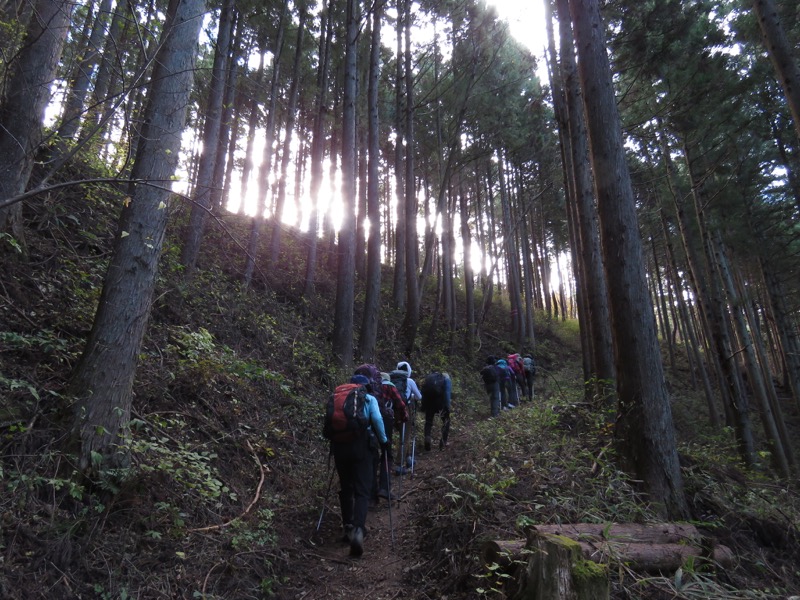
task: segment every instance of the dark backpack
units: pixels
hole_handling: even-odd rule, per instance
[[[395,385],[386,381],[381,384],[382,395],[387,408],[390,404],[393,414],[393,422],[396,429],[401,430],[403,424],[409,420],[409,415],[407,406],[404,400],[400,395]]]
[[[484,383],[488,385],[496,383],[498,380],[498,373],[496,365],[486,365],[481,369],[480,373]]]
[[[408,397],[408,375],[406,371],[402,370],[393,370],[390,374],[390,379],[397,389],[402,399],[406,400]]]
[[[536,369],[534,361],[532,357],[523,357],[523,363],[524,369],[526,373],[530,373],[531,375],[535,375]]]
[[[360,438],[367,429],[368,423],[365,413],[365,407],[367,391],[365,386],[357,384],[347,383],[338,386],[330,397],[327,403],[323,429],[324,437],[334,442],[352,442]]]
[[[422,401],[426,410],[440,410],[443,408],[445,399],[445,376],[439,372],[433,372],[426,376],[421,388]]]

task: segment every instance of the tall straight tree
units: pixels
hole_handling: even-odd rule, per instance
[[[125,465],[128,461],[126,442],[132,402],[132,391],[137,361],[148,320],[168,218],[170,192],[162,183],[170,180],[176,171],[193,81],[199,34],[205,4],[205,0],[170,0],[149,89],[144,128],[132,172],[133,180],[157,184],[138,183],[131,186],[130,197],[121,214],[112,257],[108,267],[92,329],[82,356],[69,384],[69,392],[75,399],[74,429],[80,442],[80,467],[84,470],[95,467],[98,460],[109,466]]]
[[[319,59],[316,82],[317,84],[315,113],[310,154],[310,190],[311,212],[309,223],[308,250],[304,288],[304,297],[309,298],[314,294],[318,249],[318,232],[319,198],[323,175],[323,159],[325,147],[325,126],[327,110],[327,93],[334,19],[333,10],[336,5],[335,0],[329,0],[327,5],[320,13],[320,28]]]
[[[381,0],[377,0],[373,8],[372,17],[372,33],[369,68],[368,93],[368,172],[367,195],[367,215],[369,222],[366,292],[359,346],[360,358],[366,362],[374,362],[377,338],[381,283],[381,236],[379,195],[380,155],[378,97],[380,72],[381,26],[383,5]]]
[[[559,28],[561,48],[560,68],[563,79],[572,158],[572,171],[578,228],[581,242],[580,246],[586,296],[586,304],[592,341],[592,373],[597,383],[596,393],[602,398],[609,396],[615,377],[606,280],[603,265],[599,234],[597,224],[597,212],[592,190],[587,134],[582,106],[581,92],[574,55],[567,0],[558,0]]]
[[[223,102],[227,79],[227,71],[229,64],[234,20],[234,0],[223,0],[221,8],[211,79],[203,136],[202,152],[189,222],[185,232],[181,257],[181,261],[185,268],[187,275],[191,275],[196,265],[208,215],[212,208],[214,177],[218,154],[219,139],[222,125]]]
[[[357,44],[359,29],[356,6],[357,0],[347,0],[345,57],[343,98],[342,141],[342,199],[343,207],[339,232],[337,286],[335,305],[333,340],[333,355],[341,366],[347,368],[352,365],[353,353],[353,330],[354,318],[353,314],[355,275],[355,237],[354,233],[356,184],[356,134],[355,111],[357,67]]]
[[[34,155],[41,142],[44,113],[50,98],[50,87],[55,75],[68,31],[74,2],[65,0],[38,0],[33,11],[21,46],[13,61],[7,66],[13,72],[4,89],[4,97],[0,106],[0,203],[24,192],[28,184],[34,163]],[[0,233],[10,232],[23,248],[24,240],[22,225],[22,203],[15,203],[0,209]]]
[[[288,10],[288,0],[282,0],[272,55],[272,74],[271,78],[264,145],[261,164],[258,176],[259,199],[256,214],[252,222],[248,242],[243,279],[244,288],[249,287],[256,266],[255,261],[260,241],[261,231],[263,227],[269,189],[269,178],[272,166],[273,146],[276,117],[281,60],[283,49],[283,43]]]
[[[404,54],[405,128],[405,167],[404,180],[405,184],[404,213],[405,239],[406,309],[402,329],[405,354],[410,355],[414,346],[419,325],[420,311],[420,301],[418,280],[417,207],[415,178],[414,117],[414,82],[411,39],[412,21],[411,0],[404,0],[404,28],[403,33],[405,49]]]
[[[760,26],[764,43],[767,49],[778,79],[782,87],[793,118],[798,139],[800,139],[800,66],[794,58],[798,55],[789,41],[784,29],[778,8],[774,0],[753,0],[753,9]]]
[[[578,57],[578,68],[581,82],[595,183],[604,263],[608,284],[616,364],[619,407],[615,437],[625,467],[630,468],[641,481],[653,504],[665,518],[685,518],[688,514],[678,456],[671,411],[655,327],[655,319],[646,284],[642,249],[629,170],[626,162],[623,139],[604,36],[604,28],[597,0],[569,0]]]
[[[96,67],[101,57],[102,43],[107,34],[107,23],[110,19],[112,0],[101,0],[92,26],[91,33],[85,42],[74,70],[66,97],[61,123],[58,130],[60,153],[66,151],[65,142],[74,138],[79,129],[86,100]]]
[[[301,71],[300,66],[303,53],[303,44],[306,22],[308,15],[305,1],[301,0],[297,5],[299,19],[291,80],[285,124],[285,132],[281,164],[280,175],[276,197],[269,260],[267,267],[270,268],[278,262],[281,246],[282,217],[285,204],[288,171],[292,153],[292,142],[296,119],[296,109],[300,86]]]

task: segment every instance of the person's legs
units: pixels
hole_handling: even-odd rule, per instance
[[[500,410],[500,399],[499,386],[497,382],[493,383],[485,384],[485,388],[490,402],[490,413],[492,417],[498,417]]]
[[[342,525],[345,531],[352,527],[354,520],[354,478],[355,474],[352,450],[349,445],[341,444],[334,445],[334,455],[335,467],[339,477],[340,485],[339,497],[341,510]]]
[[[526,382],[526,391],[529,402],[533,400],[533,376],[531,372],[526,372],[525,376]]]
[[[353,466],[354,477],[353,482],[354,497],[353,510],[353,533],[351,543],[351,555],[360,556],[363,551],[363,540],[365,532],[365,526],[368,508],[370,489],[373,474],[372,453],[365,442],[360,450],[361,454],[356,457]]]
[[[508,392],[508,387],[507,382],[503,381],[499,383],[500,398],[501,400],[501,406],[504,408],[508,408],[509,401]]]
[[[424,437],[424,448],[427,452],[431,449],[432,437],[432,428],[434,417],[436,411],[426,408],[425,414]]]

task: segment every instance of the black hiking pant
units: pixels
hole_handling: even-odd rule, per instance
[[[335,466],[340,480],[340,489],[339,496],[343,526],[351,525],[364,529],[368,509],[370,490],[374,479],[373,462],[373,454],[369,442],[369,436],[365,435],[353,442],[345,443],[332,442],[332,448]]]

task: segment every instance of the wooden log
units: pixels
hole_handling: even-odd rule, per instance
[[[720,566],[725,567],[731,566],[733,562],[733,555],[729,548],[722,546],[717,546],[712,549],[710,558],[708,552],[699,546],[676,543],[632,543],[604,542],[579,542],[584,558],[603,564],[616,563],[622,563],[634,570],[652,573],[663,572],[674,572],[691,560],[698,562],[710,559]]]
[[[517,578],[518,586],[513,600],[608,600],[610,592],[609,580],[606,567],[585,559],[582,555],[580,544],[563,536],[542,534],[528,541],[528,547],[532,554]]]
[[[702,537],[695,527],[689,524],[673,523],[640,524],[634,523],[608,523],[604,524],[578,523],[576,524],[546,524],[533,526],[527,531],[545,534],[562,535],[578,541],[590,541],[601,540],[644,543],[685,543],[698,544],[702,542]]]
[[[733,554],[727,546],[717,545],[710,549],[704,546],[700,536],[691,543],[667,542],[651,542],[652,536],[643,536],[648,542],[630,541],[597,539],[593,540],[577,539],[584,558],[601,564],[622,563],[637,571],[654,572],[673,572],[691,560],[700,561],[709,559],[721,567],[730,567],[733,563]],[[529,553],[534,551],[534,541],[543,535],[559,535],[539,533],[538,527],[529,532],[529,540],[493,540],[485,542],[481,550],[482,559],[485,565],[497,564],[506,572],[513,572],[514,566],[525,562]],[[562,536],[573,539],[571,535]]]

